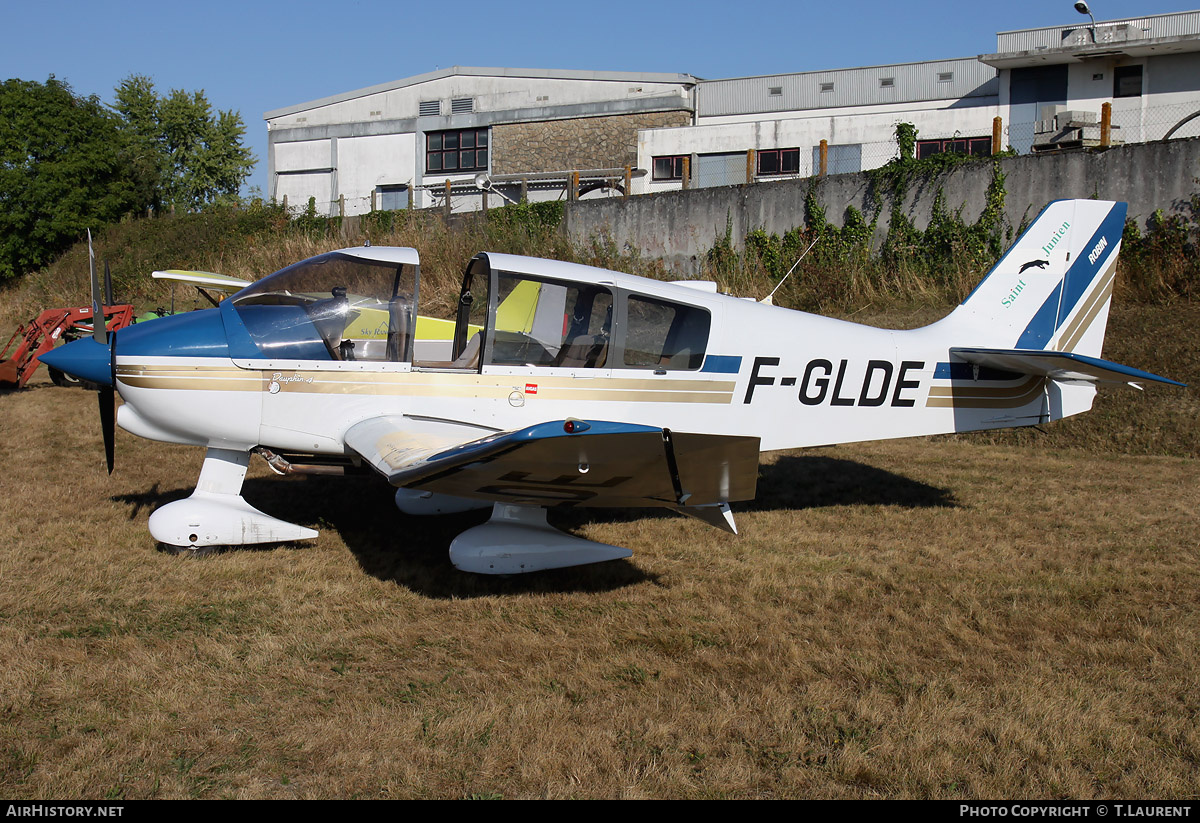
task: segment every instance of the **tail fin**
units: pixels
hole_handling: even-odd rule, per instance
[[[1127,208],[1125,203],[1085,200],[1051,202],[967,299],[944,321],[958,344],[950,346],[951,359],[1010,373],[1043,378],[1044,405],[1040,414],[1027,420],[1058,419],[1090,409],[1098,383],[1125,383],[1140,389],[1140,383],[1150,381],[1182,386],[1176,381],[1100,359]],[[992,428],[993,422],[962,424],[959,430],[975,427]]]
[[[978,345],[1013,349],[1070,352],[1095,357],[1100,355],[1127,210],[1126,203],[1091,200],[1062,200],[1049,204],[966,300],[947,320]]]

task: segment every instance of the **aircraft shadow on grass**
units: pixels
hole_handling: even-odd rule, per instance
[[[449,564],[445,547],[465,529],[488,521],[488,510],[441,516],[418,517],[402,515],[390,505],[394,490],[373,475],[348,478],[263,478],[246,480],[245,497],[253,505],[293,521],[337,530],[365,573],[432,598],[456,598],[520,593],[603,592],[645,582],[663,585],[660,576],[639,569],[635,558],[506,578],[460,574]],[[738,504],[739,512],[778,511],[852,505],[930,508],[958,506],[951,492],[870,465],[826,456],[788,455],[760,468],[757,499]],[[556,526],[570,530],[597,523],[629,523],[652,518],[680,518],[679,514],[657,509],[577,508],[551,514]],[[145,492],[112,496],[114,501],[128,505],[131,520],[171,501],[187,497],[191,489],[160,490],[157,483]],[[244,546],[239,551],[271,550],[276,546]],[[737,537],[718,535],[717,540],[737,541]],[[300,550],[311,544],[296,543],[287,545]],[[319,520],[312,522],[312,512],[319,511]]]

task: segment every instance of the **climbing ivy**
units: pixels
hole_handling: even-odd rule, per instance
[[[910,123],[898,123],[894,131],[898,155],[886,165],[867,173],[868,183],[863,210],[847,207],[840,228],[829,220],[820,197],[821,179],[813,178],[804,199],[804,224],[779,236],[757,228],[745,236],[741,255],[733,247],[731,225],[706,256],[712,276],[743,280],[749,272],[760,272],[776,283],[813,240],[817,241],[800,271],[839,269],[853,281],[870,280],[881,285],[901,270],[908,278],[922,278],[925,284],[913,283],[913,289],[934,288],[950,291],[962,290],[963,272],[985,272],[1001,255],[1007,232],[1004,222],[1005,176],[997,159],[946,153],[916,160],[915,152],[918,130]],[[961,208],[952,210],[947,206],[943,186],[937,185],[929,223],[924,230],[918,229],[903,208],[909,191],[915,184],[934,185],[949,171],[966,164],[992,163],[983,211],[973,223],[964,219]],[[887,233],[878,244],[872,245],[887,204]],[[794,298],[803,303],[805,289],[791,288]],[[827,298],[831,289],[823,287],[817,291]]]

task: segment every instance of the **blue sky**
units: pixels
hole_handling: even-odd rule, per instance
[[[708,79],[971,56],[995,51],[997,31],[1087,22],[1067,0],[1008,0],[1001,2],[927,0],[832,2],[670,2],[611,0],[590,3],[451,0],[344,0],[269,2],[214,0],[188,4],[141,0],[90,2],[0,0],[0,79],[45,80],[51,73],[68,82],[78,94],[94,94],[111,103],[114,89],[130,73],[150,76],[162,94],[174,88],[205,91],[214,107],[239,111],[247,128],[246,140],[259,162],[247,185],[266,191],[266,111],[454,65],[688,73]],[[1090,4],[1097,20],[1180,11],[1188,7],[1158,0],[1096,0]]]

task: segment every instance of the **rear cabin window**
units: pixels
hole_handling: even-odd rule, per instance
[[[704,309],[646,297],[630,296],[627,302],[627,314],[623,360],[626,367],[674,370],[696,370],[702,366],[710,329],[710,314]]]

